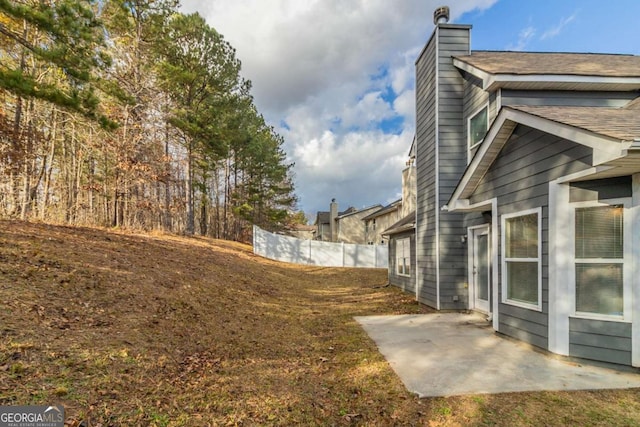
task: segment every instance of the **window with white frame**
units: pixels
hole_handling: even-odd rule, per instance
[[[624,259],[625,255],[624,222],[624,204],[616,204],[605,205],[576,207],[574,216],[575,226],[575,314],[586,316],[603,316],[624,317],[625,311],[625,300]]]
[[[488,114],[489,106],[487,104],[468,118],[468,145],[470,150],[474,148],[482,142],[488,130],[489,124],[489,112]]]
[[[502,301],[508,303],[526,308],[541,310],[541,208],[530,210],[502,216],[502,246],[503,250],[502,267]]]
[[[397,274],[403,276],[410,276],[410,238],[404,238],[396,240],[396,266]]]

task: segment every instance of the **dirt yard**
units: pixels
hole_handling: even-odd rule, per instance
[[[527,393],[420,399],[407,392],[371,341],[352,317],[357,315],[418,313],[428,311],[397,290],[386,286],[386,271],[291,266],[255,257],[248,246],[230,242],[164,235],[144,235],[95,229],[0,221],[0,405],[63,403],[70,427],[102,426],[349,425],[395,426],[538,425],[640,425],[640,390]]]

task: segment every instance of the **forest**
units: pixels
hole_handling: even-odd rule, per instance
[[[205,235],[232,240],[248,240],[252,223],[271,231],[286,229],[297,217],[292,167],[283,148],[284,141],[259,113],[251,96],[251,82],[241,77],[241,63],[233,46],[198,14],[182,14],[175,0],[0,0],[0,218],[31,220],[64,224],[116,227]]]

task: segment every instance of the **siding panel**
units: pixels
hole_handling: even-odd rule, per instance
[[[542,248],[542,290],[541,294],[542,312],[500,303],[499,308],[499,332],[525,341],[542,348],[548,349],[548,182],[568,173],[585,169],[590,166],[591,152],[588,148],[560,138],[523,126],[518,126],[514,134],[500,153],[471,198],[471,202],[475,203],[496,197],[498,201],[498,215],[513,213],[542,206]],[[498,254],[501,270],[501,247]],[[502,273],[499,269],[499,280],[502,281]]]
[[[632,346],[631,339],[632,329],[630,323],[596,320],[577,318],[570,318],[569,325],[569,341],[570,345],[569,352],[571,356],[606,362],[630,365]]]

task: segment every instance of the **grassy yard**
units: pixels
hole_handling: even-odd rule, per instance
[[[640,390],[523,393],[420,399],[407,392],[372,342],[352,317],[357,315],[419,313],[428,311],[394,288],[385,287],[386,271],[362,269],[337,269],[286,265],[255,257],[246,245],[208,239],[130,233],[4,221],[0,223],[0,405],[63,403],[70,426],[191,426],[260,425],[487,426],[552,425],[640,425]]]

